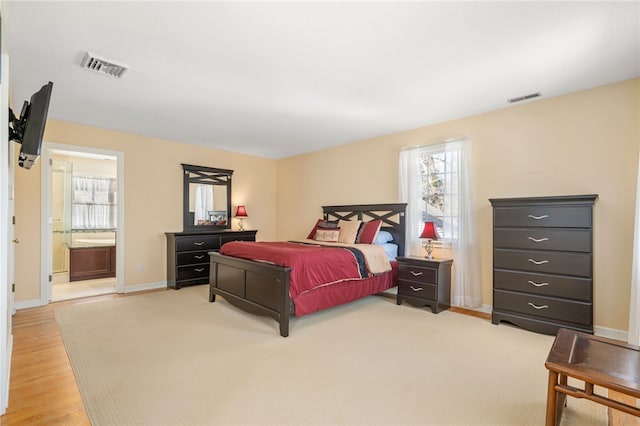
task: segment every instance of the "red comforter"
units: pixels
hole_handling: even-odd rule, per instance
[[[332,284],[340,281],[367,278],[368,274],[363,269],[363,265],[356,250],[352,248],[319,246],[288,242],[251,242],[235,241],[224,244],[220,250],[220,254],[258,261],[263,261],[291,268],[290,277],[290,296],[293,300],[299,295],[320,286]]]

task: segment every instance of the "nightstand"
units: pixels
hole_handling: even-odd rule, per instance
[[[451,266],[454,260],[448,259],[430,259],[415,257],[398,257],[399,277],[397,299],[397,304],[401,305],[405,300],[415,306],[430,306],[433,313],[437,313],[450,307],[451,275]]]

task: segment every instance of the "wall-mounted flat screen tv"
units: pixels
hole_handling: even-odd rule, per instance
[[[12,110],[9,110],[9,139],[21,144],[18,162],[19,166],[29,170],[36,162],[40,155],[48,112],[53,83],[48,81],[42,88],[32,95],[30,101],[25,101],[23,105],[20,117],[16,118]]]

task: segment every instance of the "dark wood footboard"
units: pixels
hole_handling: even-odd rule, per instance
[[[209,302],[215,302],[216,295],[222,296],[230,303],[250,313],[269,316],[279,322],[281,336],[287,337],[289,333],[289,318],[294,315],[293,303],[289,296],[290,274],[290,268],[282,267],[269,264],[222,255],[216,252],[210,252],[211,265],[210,270],[210,287]]]

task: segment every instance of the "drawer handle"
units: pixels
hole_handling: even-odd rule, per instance
[[[550,284],[547,282],[537,283],[533,281],[529,280],[528,283],[534,285],[532,286],[541,287],[546,286]]]
[[[537,243],[547,241],[550,239],[545,237],[537,239],[533,237],[529,236],[528,239],[532,241]]]
[[[422,272],[418,272],[410,271],[410,273],[414,276],[420,276],[424,273]]]
[[[206,269],[204,268],[195,268],[194,271],[198,272],[202,272]]]
[[[547,260],[537,261],[530,258],[529,257],[528,261],[536,265],[539,265],[544,264],[550,262]]]
[[[538,216],[532,215],[528,215],[528,217],[535,220],[539,220],[544,219],[550,217],[547,215]]]
[[[421,291],[424,289],[421,287],[417,288],[419,287],[410,286],[410,287],[414,292]]]
[[[201,246],[205,243],[203,242],[194,242],[194,245],[199,246]]]
[[[549,308],[549,306],[547,305],[538,306],[530,302],[527,304],[535,309],[539,310],[547,308]]]
[[[204,257],[204,255],[200,255],[198,256],[194,256],[195,259],[203,259]]]

